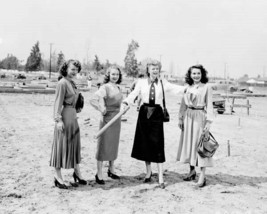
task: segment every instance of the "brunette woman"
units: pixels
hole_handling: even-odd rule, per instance
[[[73,168],[74,170],[73,175],[74,181],[84,185],[88,183],[82,178],[79,165],[81,161],[81,152],[80,131],[76,114],[82,110],[75,108],[79,93],[73,79],[81,69],[81,65],[79,61],[73,60],[67,60],[62,66],[59,72],[61,77],[57,85],[54,106],[54,121],[55,119],[54,137],[50,161],[50,166],[54,167],[55,169],[54,183],[56,187],[63,189],[67,189],[69,185],[65,183],[61,172],[61,168],[68,169]]]
[[[179,126],[182,131],[179,144],[177,160],[183,163],[188,163],[190,167],[190,170],[188,174],[184,179],[184,181],[190,181],[195,180],[196,174],[195,167],[200,167],[201,172],[198,180],[197,187],[204,187],[206,184],[205,172],[207,167],[213,166],[213,158],[202,158],[197,152],[197,146],[199,141],[202,134],[208,134],[213,118],[212,90],[212,88],[207,84],[208,80],[207,73],[206,69],[201,65],[195,65],[190,67],[186,75],[185,79],[188,86],[185,90],[184,96],[183,96],[180,108],[179,117]]]

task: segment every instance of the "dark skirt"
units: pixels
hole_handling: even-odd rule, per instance
[[[164,142],[163,119],[163,111],[160,105],[158,105],[151,107],[147,104],[143,104],[140,109],[137,123],[133,147],[131,157],[135,158],[139,160],[150,162],[161,163],[165,162]]]

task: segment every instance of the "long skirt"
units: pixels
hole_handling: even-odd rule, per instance
[[[53,142],[50,162],[50,166],[58,168],[63,168],[67,169],[74,168],[81,162],[81,156],[80,152],[81,148],[80,137],[80,131],[77,119],[76,109],[72,107],[67,106],[63,108],[62,115],[62,119],[64,124],[64,128],[63,132],[59,131],[55,125],[54,132],[54,138]]]
[[[135,158],[139,160],[150,162],[161,163],[165,162],[164,141],[163,118],[163,111],[160,105],[156,105],[155,107],[151,107],[147,104],[143,104],[140,109],[137,123],[134,141],[131,157]]]
[[[178,150],[177,160],[181,162],[182,163],[188,163],[192,166],[206,167],[210,167],[213,166],[213,159],[211,158],[202,158],[197,152],[197,147],[206,122],[206,112],[203,110],[197,110],[187,109],[186,112],[184,120],[184,131],[181,132],[181,135]]]
[[[121,120],[120,118],[114,122],[98,139],[97,147],[96,158],[99,161],[113,161],[117,159],[118,153],[121,125]],[[119,109],[115,111],[107,111],[106,115],[104,116],[100,122],[100,129],[106,125],[111,119],[119,113]]]

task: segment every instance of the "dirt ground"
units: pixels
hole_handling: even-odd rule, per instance
[[[104,174],[106,183],[103,187],[95,183],[96,163],[95,159],[96,143],[94,136],[98,130],[99,118],[99,113],[90,106],[89,102],[92,92],[83,92],[85,99],[85,106],[83,110],[78,116],[81,130],[82,150],[82,157],[81,168],[83,176],[88,181],[88,185],[66,190],[55,188],[53,184],[54,169],[49,166],[49,161],[53,136],[54,123],[52,117],[54,95],[28,94],[0,94],[0,213],[61,213],[91,213],[95,214],[114,213],[118,214],[151,213],[167,214],[188,213],[222,214],[229,213],[267,213],[267,164],[266,160],[267,142],[266,132],[267,128],[267,98],[249,98],[252,108],[248,117],[245,109],[237,108],[232,116],[229,112],[229,102],[227,102],[227,111],[221,115],[217,115],[211,129],[220,146],[215,155],[215,167],[207,169],[207,186],[197,191],[194,187],[196,182],[184,182],[183,177],[188,173],[188,166],[176,162],[176,157],[180,132],[178,128],[178,113],[180,97],[167,94],[167,106],[172,120],[165,124],[165,143],[166,161],[164,165],[165,189],[159,189],[157,181],[157,169],[156,164],[152,164],[153,180],[152,184],[144,184],[143,179],[145,175],[145,164],[130,157],[133,141],[137,117],[136,105],[132,107],[124,117],[127,121],[122,122],[121,138],[118,158],[115,162],[116,173],[122,177],[120,181],[110,179]],[[72,170],[63,170],[64,180],[73,181]],[[230,145],[230,156],[228,156],[228,141]],[[90,125],[85,122],[87,118],[91,119]],[[108,171],[106,163],[104,172]]]

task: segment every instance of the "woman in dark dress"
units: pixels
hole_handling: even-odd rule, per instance
[[[76,75],[81,70],[81,66],[79,61],[73,60],[69,60],[63,64],[59,72],[61,77],[57,85],[56,92],[54,107],[54,118],[55,122],[54,137],[50,161],[50,166],[55,167],[55,173],[54,182],[56,187],[63,189],[67,189],[68,185],[64,183],[64,180],[61,173],[61,168],[67,169],[74,168],[73,178],[75,182],[77,181],[81,184],[88,184],[84,179],[83,181],[80,171],[79,163],[81,162],[81,154],[80,131],[76,114],[82,110],[75,108],[79,93],[73,79]]]
[[[172,84],[165,80],[160,78],[161,63],[156,60],[151,60],[147,65],[147,74],[148,78],[138,80],[135,88],[123,102],[122,110],[130,103],[133,103],[134,99],[141,93],[143,103],[140,108],[137,123],[133,147],[131,156],[139,160],[145,161],[146,167],[147,172],[144,181],[146,183],[151,182],[152,171],[151,170],[151,162],[155,162],[158,166],[159,182],[161,188],[165,188],[163,177],[163,162],[165,162],[164,142],[163,119],[163,112],[162,105],[163,98],[162,83],[165,92],[170,91],[177,93],[182,93],[185,87]]]

